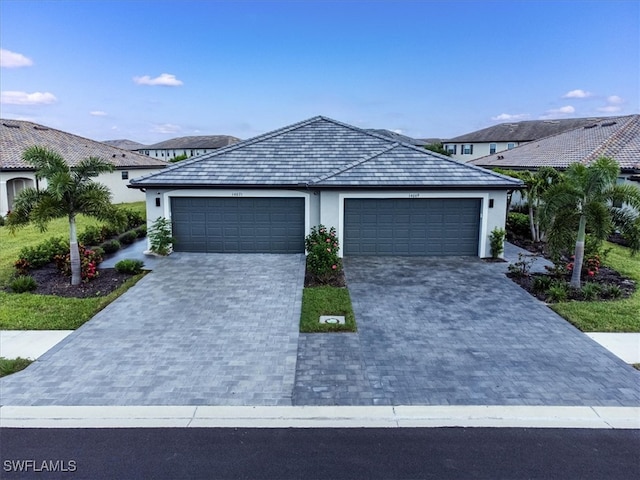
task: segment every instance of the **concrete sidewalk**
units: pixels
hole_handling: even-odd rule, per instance
[[[234,406],[0,406],[0,427],[11,428],[156,428],[160,427],[179,428],[358,428],[473,427],[519,428],[640,429],[640,407],[506,406],[471,406]]]

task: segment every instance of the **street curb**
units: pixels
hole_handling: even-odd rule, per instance
[[[640,407],[562,406],[320,406],[273,407],[269,406],[35,406],[0,406],[0,427],[7,428],[190,428],[386,428],[453,427],[621,429],[640,429]]]

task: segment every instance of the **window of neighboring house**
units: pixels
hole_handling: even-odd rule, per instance
[[[465,155],[472,155],[473,153],[473,145],[463,145],[462,147],[462,151],[461,153]]]
[[[145,152],[145,155],[149,156],[149,150],[145,150],[144,154]]]
[[[194,156],[194,150],[190,150],[190,156]]]
[[[455,155],[457,152],[457,145],[453,144],[455,145],[447,145],[446,148],[448,153]]]
[[[515,143],[508,143],[507,148],[509,150],[515,148]]]
[[[123,171],[122,170],[121,175],[122,180],[128,180],[129,176],[129,175],[128,171]]]
[[[494,154],[496,153],[496,149],[497,147],[495,143],[491,143],[490,145],[490,149],[489,154]]]

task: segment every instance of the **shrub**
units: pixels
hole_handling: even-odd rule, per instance
[[[159,216],[154,222],[148,233],[150,241],[151,251],[160,255],[166,255],[171,252],[172,244],[175,240],[171,235],[171,225],[168,219]]]
[[[0,216],[0,227],[5,225],[5,217],[1,215]]]
[[[126,223],[125,230],[131,230],[145,223],[146,219],[144,215],[137,211],[129,209],[121,209],[126,218]]]
[[[117,251],[121,248],[121,243],[117,240],[110,240],[105,242],[100,246],[102,250],[103,250],[105,254],[109,254],[113,253]]]
[[[83,245],[78,245],[81,264],[81,277],[83,282],[87,282],[96,277],[98,274],[97,266],[102,261],[102,257],[99,251],[85,248]],[[71,269],[70,252],[65,255],[59,255],[55,257],[56,266],[65,276],[71,276]]]
[[[551,285],[547,291],[547,296],[549,301],[556,302],[562,302],[567,300],[569,291],[569,284],[564,281],[555,280]]]
[[[519,237],[530,237],[531,234],[530,229],[530,224],[529,217],[527,214],[515,212],[510,212],[507,217],[506,229],[511,235]]]
[[[21,269],[18,265],[19,261],[21,266],[28,264],[28,268],[35,269],[40,268],[54,261],[55,257],[59,255],[62,255],[69,251],[69,243],[61,237],[52,237],[47,240],[33,247],[25,247],[20,251],[18,263],[16,261],[16,267],[19,271]]]
[[[550,276],[547,275],[535,276],[532,283],[532,288],[534,292],[539,292],[539,293],[547,291],[551,285],[553,280]]]
[[[21,293],[30,291],[34,291],[37,287],[37,283],[33,277],[26,275],[18,275],[15,279],[11,281],[9,286],[13,292],[17,293]]]
[[[121,229],[116,226],[117,225],[110,224],[106,224],[101,227],[101,229],[102,237],[105,239],[113,237],[118,235],[119,234]]]
[[[102,228],[97,226],[89,225],[85,229],[82,233],[78,234],[78,242],[85,245],[89,245],[93,246],[98,245],[104,241],[105,239]]]
[[[134,230],[130,230],[120,235],[118,239],[121,244],[127,245],[131,244],[138,238],[137,234]]]
[[[529,275],[532,266],[538,258],[532,257],[528,259],[524,254],[520,253],[518,255],[518,261],[508,266],[508,272],[512,277],[521,278]]]
[[[601,286],[596,283],[590,282],[584,284],[581,289],[581,292],[584,299],[588,301],[596,299],[601,291]]]
[[[146,224],[145,224],[138,226],[135,230],[136,234],[138,238],[142,238],[146,236],[147,234],[147,228]]]
[[[118,272],[133,275],[138,274],[142,272],[142,267],[144,266],[144,262],[140,260],[129,259],[125,259],[120,261],[115,264],[115,268]]]
[[[504,229],[495,227],[492,231],[490,235],[490,246],[491,254],[492,258],[497,259],[504,250],[504,243],[506,232]]]
[[[622,297],[622,290],[618,285],[614,284],[607,284],[602,288],[601,293],[604,298],[616,299]]]
[[[338,256],[339,248],[339,244],[334,227],[327,229],[323,224],[316,227],[312,227],[311,232],[305,239],[305,248],[307,251],[307,265],[310,273],[321,283],[326,283],[337,273],[341,271],[342,267],[341,262]]]

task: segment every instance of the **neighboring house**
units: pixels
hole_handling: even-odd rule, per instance
[[[5,215],[12,207],[14,199],[25,187],[46,187],[46,180],[36,180],[34,168],[22,160],[22,154],[28,148],[34,146],[45,147],[59,153],[71,166],[90,156],[101,158],[113,164],[117,168],[114,172],[100,175],[96,180],[108,186],[113,194],[113,203],[140,201],[144,200],[144,195],[138,191],[133,191],[127,187],[129,180],[138,176],[155,172],[166,167],[166,162],[132,152],[109,146],[105,144],[31,122],[14,120],[0,120],[0,215]]]
[[[640,186],[640,114],[603,119],[578,128],[534,141],[510,150],[483,157],[472,161],[472,164],[489,168],[499,167],[504,169],[525,170],[534,170],[543,166],[549,166],[559,169],[564,169],[576,162],[588,165],[604,155],[617,161],[621,169],[620,181],[627,181]]]
[[[119,139],[117,140],[111,140],[103,141],[102,143],[118,148],[131,151],[142,149],[146,146],[141,143],[126,139]]]
[[[467,162],[489,155],[508,150],[538,139],[604,121],[615,121],[617,117],[594,117],[590,118],[579,118],[548,120],[535,120],[500,124],[443,141],[444,148],[449,152],[454,159]]]
[[[304,238],[314,225],[336,227],[344,255],[461,255],[486,257],[490,255],[489,236],[493,228],[505,226],[507,191],[521,186],[520,181],[471,165],[466,165],[444,156],[324,117],[318,116],[174,165],[161,172],[132,180],[131,187],[146,190],[148,223],[164,216],[172,221],[175,251],[236,253],[241,252],[304,253]]]
[[[204,154],[231,145],[241,140],[233,136],[221,135],[210,135],[208,136],[190,136],[175,138],[147,146],[142,146],[136,149],[137,152],[155,158],[159,158],[168,161],[178,156],[186,155],[187,158]]]
[[[390,138],[399,142],[406,143],[419,147],[424,147],[428,144],[425,140],[417,139],[400,134],[396,132],[384,129],[366,129],[366,131],[386,136]]]

